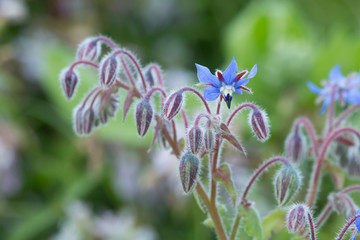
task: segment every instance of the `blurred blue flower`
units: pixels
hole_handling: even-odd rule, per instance
[[[356,238],[356,234],[360,232],[360,219],[359,217],[355,220],[355,224],[356,228],[353,234],[353,236],[348,240],[355,240]],[[360,210],[358,210],[356,214],[356,215],[360,215]]]
[[[360,104],[360,92],[358,88],[360,85],[360,73],[356,74],[351,74],[347,77],[343,76],[340,70],[340,65],[336,65],[336,66],[332,68],[330,72],[328,81],[323,82],[322,84],[325,88],[320,88],[308,80],[307,84],[308,88],[314,93],[319,95],[316,101],[319,102],[323,101],[323,104],[320,110],[320,114],[324,113],[331,101],[332,97],[332,91],[334,91],[334,101],[338,100],[343,107],[346,103],[353,104]]]
[[[255,64],[251,70],[246,78],[242,78],[247,74],[247,70],[237,73],[237,64],[233,55],[232,61],[228,67],[223,73],[220,70],[216,71],[216,75],[211,74],[208,68],[198,64],[195,64],[197,69],[197,75],[201,85],[205,85],[209,86],[204,91],[204,97],[206,101],[212,101],[216,99],[221,95],[230,109],[232,97],[232,93],[235,92],[242,94],[242,90],[249,91],[247,92],[252,93],[251,90],[245,87],[249,80],[255,76],[257,72],[257,65]]]

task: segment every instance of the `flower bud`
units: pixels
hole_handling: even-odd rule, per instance
[[[195,126],[191,128],[188,133],[189,146],[193,154],[194,154],[198,153],[201,148],[202,144],[202,131],[199,126]]]
[[[114,117],[119,107],[119,101],[116,95],[114,94],[104,94],[102,98],[101,97],[101,102],[99,108],[99,119],[102,124],[106,124],[108,120],[109,117]]]
[[[137,105],[136,110],[136,124],[138,133],[140,136],[144,136],[147,132],[149,128],[150,124],[152,120],[153,112],[150,102],[148,100],[144,99]]]
[[[207,128],[204,134],[204,142],[206,150],[211,151],[213,148],[215,144],[214,132],[213,132],[211,128]]]
[[[357,207],[352,198],[345,194],[341,193],[333,193],[328,196],[329,202],[332,208],[337,214],[344,213],[345,217],[347,218],[351,218],[354,214],[356,211]]]
[[[90,134],[92,130],[94,125],[95,117],[94,110],[91,108],[89,108],[85,110],[83,114],[83,133],[86,135]]]
[[[296,193],[299,188],[300,184],[300,177],[296,170],[292,167],[292,166],[289,165],[282,167],[278,172],[275,178],[274,186],[275,188],[275,196],[280,206],[281,205],[286,204]]]
[[[250,125],[253,131],[257,137],[260,141],[266,141],[269,137],[269,128],[268,119],[266,113],[263,111],[258,109],[254,109],[249,119]]]
[[[300,161],[305,157],[306,151],[305,147],[306,145],[306,140],[299,130],[295,130],[287,137],[285,145],[286,155],[288,157],[295,162],[299,162]]]
[[[182,185],[185,192],[186,193],[190,192],[193,189],[197,182],[199,173],[199,168],[200,162],[198,158],[190,152],[187,152],[181,157],[179,167],[180,176]]]
[[[147,84],[150,88],[154,87],[155,83],[154,78],[152,72],[152,68],[150,67],[148,67],[144,74],[145,80]]]
[[[348,148],[347,156],[348,160],[348,164],[347,166],[348,168],[348,172],[350,176],[360,176],[360,148],[359,143],[356,143],[355,145]]]
[[[111,54],[104,57],[100,64],[99,73],[100,71],[100,79],[102,86],[109,88],[115,83],[117,74],[119,69],[119,65],[116,57],[112,54]]]
[[[76,55],[76,59],[79,60],[90,61],[95,62],[98,58],[100,54],[101,50],[101,41],[98,40],[97,37],[86,38],[79,46]]]
[[[163,119],[162,128],[165,128],[166,130],[169,134],[172,139],[174,137],[173,132],[174,134],[173,127],[171,121],[167,120],[168,119]],[[171,148],[166,138],[162,132],[163,131],[159,131],[158,140],[159,145],[165,149]]]
[[[77,107],[74,111],[73,117],[74,119],[74,130],[78,135],[82,135],[84,134],[83,127],[83,115],[84,107],[80,106],[81,107]]]
[[[67,99],[68,100],[69,100],[73,97],[78,81],[78,74],[73,70],[75,69],[65,68],[60,75],[60,80],[63,91]]]
[[[307,217],[308,209],[306,205],[301,204],[297,204],[293,206],[292,207],[287,216],[287,226],[288,230],[290,233],[294,233],[299,231],[303,231],[305,229],[307,222]]]
[[[164,113],[166,117],[170,120],[176,116],[181,109],[182,108],[183,100],[183,96],[181,91],[178,91],[170,95],[164,106]]]

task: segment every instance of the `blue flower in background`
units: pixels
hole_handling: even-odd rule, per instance
[[[237,64],[234,57],[233,57],[232,61],[228,67],[223,73],[220,71],[216,71],[216,75],[211,74],[208,68],[198,64],[195,64],[197,69],[197,75],[201,85],[205,85],[209,86],[204,91],[204,97],[206,101],[212,101],[216,99],[221,95],[230,110],[232,98],[232,93],[235,92],[242,94],[242,90],[249,91],[247,92],[252,93],[251,90],[245,87],[249,80],[255,76],[257,72],[257,65],[255,64],[249,73],[248,78],[243,78],[247,73],[247,71],[243,71],[237,74]]]
[[[318,102],[323,101],[323,104],[320,110],[320,114],[324,113],[330,103],[332,98],[331,95],[334,89],[334,101],[338,100],[343,107],[346,103],[353,104],[360,104],[360,92],[358,88],[360,85],[360,73],[356,74],[352,74],[347,77],[343,76],[340,70],[340,65],[336,65],[336,66],[332,68],[330,72],[328,81],[321,83],[325,88],[320,88],[308,80],[307,84],[308,88],[314,93],[319,95],[316,101]]]
[[[355,224],[356,228],[353,234],[353,236],[348,240],[355,240],[356,236],[356,234],[360,232],[360,218],[358,218],[355,220]],[[360,215],[360,210],[358,210],[356,214],[356,215]]]

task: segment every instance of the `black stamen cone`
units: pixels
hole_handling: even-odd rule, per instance
[[[231,94],[227,94],[227,96],[224,96],[224,100],[226,103],[228,108],[230,109],[231,105],[232,96],[229,95]]]

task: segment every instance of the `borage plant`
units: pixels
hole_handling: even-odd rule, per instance
[[[266,112],[253,103],[243,103],[236,107],[226,119],[220,113],[223,100],[230,110],[233,92],[240,94],[244,91],[252,93],[250,89],[245,86],[257,73],[257,65],[253,67],[249,73],[245,70],[238,73],[237,64],[234,57],[229,67],[223,72],[217,70],[214,76],[206,67],[196,64],[198,77],[201,85],[207,85],[203,95],[194,88],[184,87],[170,94],[163,86],[162,75],[158,65],[154,63],[142,68],[136,57],[129,51],[119,47],[110,39],[101,36],[85,39],[79,46],[75,61],[68,67],[63,70],[60,79],[65,96],[69,100],[73,97],[79,78],[74,68],[80,65],[86,65],[96,68],[99,73],[99,83],[87,95],[74,111],[74,130],[80,136],[86,136],[99,126],[108,122],[110,118],[114,118],[119,108],[118,92],[122,89],[126,91],[126,97],[123,106],[123,119],[125,119],[132,103],[136,103],[135,115],[137,131],[140,136],[146,135],[151,125],[154,125],[154,135],[150,148],[151,149],[157,140],[163,145],[172,149],[172,153],[179,159],[179,175],[184,192],[193,194],[201,208],[209,217],[204,223],[213,227],[219,239],[240,239],[249,238],[262,239],[263,235],[260,218],[253,204],[248,198],[248,194],[256,179],[271,165],[275,163],[282,163],[282,167],[278,172],[274,180],[275,196],[280,206],[289,202],[300,186],[300,177],[298,172],[285,157],[277,156],[267,161],[256,170],[241,194],[237,190],[232,179],[231,166],[225,161],[220,159],[220,153],[225,140],[232,145],[242,154],[246,156],[245,149],[233,132],[230,126],[238,112],[246,108],[250,109],[249,118],[249,124],[256,137],[263,142],[269,138],[269,126]],[[201,101],[205,110],[194,117],[193,123],[189,121],[187,110],[183,107],[184,94],[189,92],[196,95]],[[173,119],[180,112],[186,133],[186,140],[180,139],[177,133],[179,123]],[[220,188],[224,188],[231,200],[229,204],[220,201]],[[160,111],[156,110],[155,104],[152,100],[156,92],[160,93]],[[211,109],[206,101],[219,100],[215,109]],[[105,55],[103,51],[102,44],[108,45],[106,49],[112,49]]]
[[[320,112],[321,115],[328,110],[322,136],[317,135],[309,119],[303,117],[299,118],[294,122],[292,130],[286,140],[285,149],[286,155],[295,163],[303,163],[307,153],[314,161],[314,165],[311,180],[309,181],[308,192],[305,203],[300,205],[303,210],[300,211],[298,205],[291,208],[288,214],[288,228],[290,232],[299,230],[300,234],[304,236],[309,235],[305,231],[301,231],[305,216],[304,212],[310,212],[309,209],[314,208],[316,203],[316,199],[320,189],[322,170],[326,169],[332,177],[337,192],[330,193],[328,197],[328,202],[319,215],[314,223],[309,219],[314,228],[320,229],[332,211],[339,214],[344,213],[346,219],[351,219],[336,239],[342,239],[346,231],[355,220],[357,228],[354,232],[353,240],[360,226],[356,214],[357,206],[349,195],[352,191],[360,190],[360,185],[350,186],[344,189],[344,172],[346,172],[352,177],[360,177],[360,133],[356,128],[346,125],[346,121],[356,110],[360,108],[360,73],[353,73],[346,77],[341,74],[340,67],[338,64],[330,71],[328,81],[323,82],[324,88],[320,88],[311,82],[306,83],[310,90],[314,93],[319,95],[317,102],[323,102]],[[338,100],[343,110],[335,115],[335,104]],[[310,231],[311,240],[316,238],[314,231]],[[295,217],[297,219],[296,226],[292,225]],[[307,133],[306,137],[303,129]],[[348,107],[350,104],[355,105]]]

